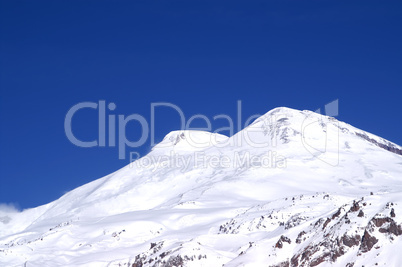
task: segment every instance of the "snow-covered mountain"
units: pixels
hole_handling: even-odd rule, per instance
[[[52,203],[20,212],[0,211],[0,266],[251,266],[402,266],[402,228],[402,147],[332,118],[309,111],[300,111],[287,108],[276,108],[257,119],[248,127],[231,137],[200,131],[177,131],[170,133],[144,157],[114,173],[73,190]]]

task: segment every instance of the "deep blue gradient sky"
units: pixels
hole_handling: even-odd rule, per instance
[[[200,113],[210,117],[224,112],[236,119],[236,100],[242,100],[244,118],[257,113],[264,113],[277,106],[314,110],[335,99],[339,99],[339,119],[401,145],[402,33],[402,1],[396,1],[192,1],[28,1],[0,0],[0,150],[0,203],[13,203],[22,208],[34,207],[55,200],[67,191],[108,174],[128,164],[128,160],[118,160],[117,147],[93,148],[80,148],[69,142],[64,131],[64,119],[67,112],[73,105],[83,101],[116,103],[117,109],[107,114],[122,114],[126,116],[137,113],[149,119],[151,102],[169,101],[177,105],[189,116]],[[96,138],[98,124],[96,110],[85,110],[73,120],[73,129],[79,138],[89,140]],[[163,109],[157,114],[156,137],[158,141],[170,131],[179,128],[179,118],[173,110]],[[127,128],[129,138],[134,139],[139,136],[137,123]],[[135,150],[143,155],[151,148],[147,144]],[[223,125],[215,124],[214,129]]]

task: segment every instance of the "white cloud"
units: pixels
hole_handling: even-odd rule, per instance
[[[13,213],[20,212],[19,207],[18,209],[18,204],[12,203],[0,203],[0,212],[7,213]]]

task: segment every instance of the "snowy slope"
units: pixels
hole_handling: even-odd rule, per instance
[[[332,118],[307,111],[300,111],[287,108],[276,108],[257,119],[248,127],[230,138],[217,134],[199,131],[177,131],[170,133],[146,156],[112,174],[75,189],[52,203],[22,212],[0,212],[0,266],[232,266],[354,266],[399,266],[402,256],[397,253],[402,246],[402,149],[395,144]]]

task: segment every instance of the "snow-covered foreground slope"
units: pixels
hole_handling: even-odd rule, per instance
[[[198,131],[177,131],[171,133],[146,156],[112,174],[78,188],[49,204],[20,212],[0,212],[0,266],[246,266],[354,266],[401,266],[402,254],[398,253],[402,246],[402,147],[334,119],[308,111],[299,111],[286,108],[277,108],[265,114],[244,130],[229,138],[221,135]]]

